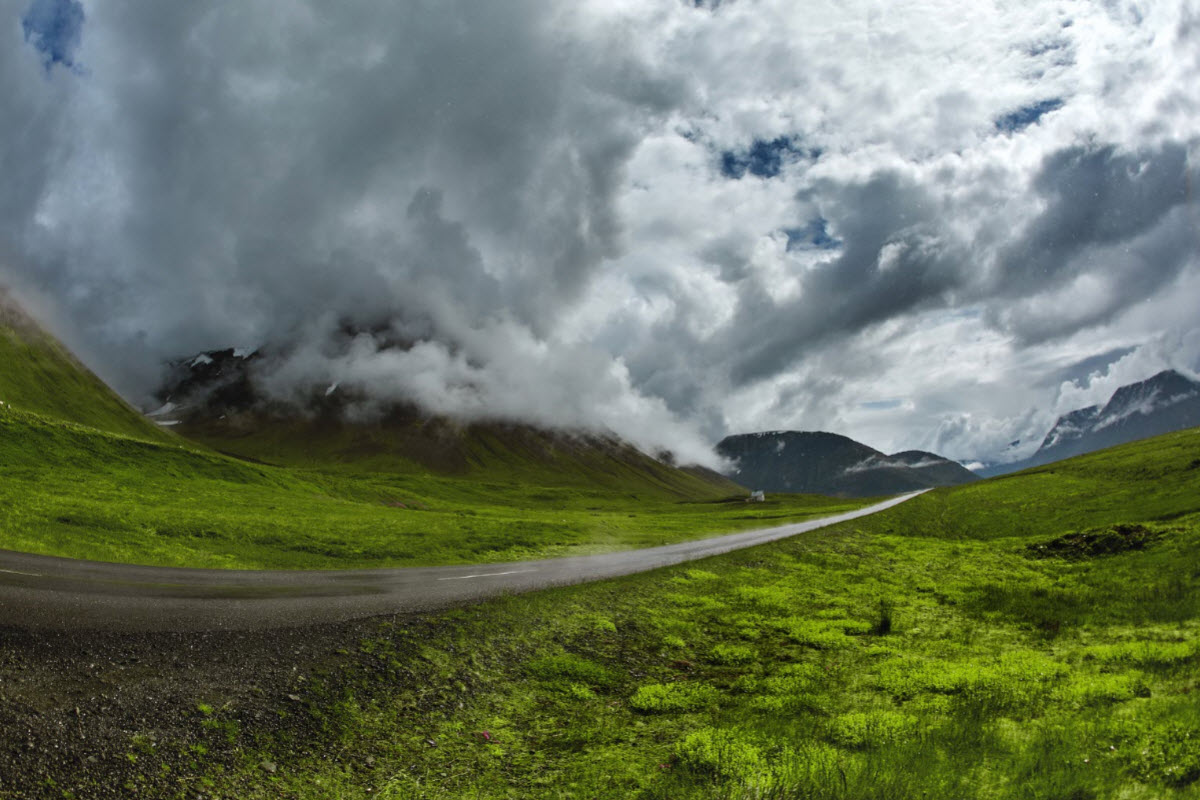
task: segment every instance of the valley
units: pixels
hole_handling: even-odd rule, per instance
[[[49,337],[34,338],[10,325],[0,385],[13,399],[0,408],[0,538],[10,554],[0,571],[0,798],[564,798],[1097,798],[1195,797],[1200,785],[1200,590],[1200,429],[1183,430],[984,481],[972,480],[872,507],[869,499],[769,492],[761,503],[718,474],[649,457],[609,436],[545,431],[513,424],[455,425],[402,412],[375,427],[242,416],[233,424],[188,422],[193,440],[151,423],[109,391]],[[839,466],[808,469],[847,476],[861,488],[957,466],[921,451],[885,456],[841,436],[790,433],[762,441],[770,458],[817,440],[835,446]],[[68,568],[60,584],[38,584],[57,563]]]
[[[1,796],[292,797],[797,797],[842,798],[947,797],[1190,797],[1200,781],[1198,665],[1200,661],[1200,508],[1195,501],[1200,432],[1192,429],[997,480],[930,492],[886,512],[755,548],[634,576],[493,600],[462,609],[271,632],[25,634],[8,628],[0,668],[4,716]],[[1079,544],[1102,539],[1128,543],[1106,551]]]

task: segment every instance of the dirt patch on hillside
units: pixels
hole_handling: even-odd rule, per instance
[[[1074,560],[1101,557],[1136,550],[1142,550],[1151,545],[1163,535],[1161,531],[1154,531],[1143,525],[1127,523],[1067,534],[1045,542],[1029,545],[1026,549],[1027,555],[1034,558],[1061,558]]]

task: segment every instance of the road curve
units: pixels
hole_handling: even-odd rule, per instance
[[[878,512],[912,498],[917,492],[844,514],[785,525],[662,546],[596,555],[499,564],[331,571],[255,571],[153,567],[78,560],[0,550],[0,623],[28,629],[99,630],[130,632],[268,629],[339,621],[386,614],[443,609],[501,595],[626,575],[758,545]]]

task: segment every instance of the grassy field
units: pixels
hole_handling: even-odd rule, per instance
[[[493,470],[489,480],[436,475],[423,470],[395,474],[342,467],[331,471],[255,464],[221,455],[176,438],[163,442],[115,434],[4,407],[0,411],[0,548],[125,563],[237,568],[345,568],[509,561],[537,557],[583,554],[647,546],[837,513],[861,506],[865,501],[803,496],[777,498],[768,503],[718,502],[714,487],[681,474],[673,485],[629,471],[617,471],[603,481],[582,470],[577,476],[563,471],[563,461],[511,471]]]
[[[141,755],[145,785],[218,797],[265,798],[1046,798],[1200,798],[1200,430],[1192,430],[973,486],[933,492],[888,512],[787,541],[640,576],[510,598],[433,617],[381,621],[373,634],[295,684],[293,699],[279,701],[277,726],[266,731],[215,696],[196,712],[207,744],[189,746],[190,767],[163,779],[154,757]]]

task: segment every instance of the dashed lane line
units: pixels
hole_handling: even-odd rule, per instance
[[[455,576],[439,578],[438,581],[459,580],[488,577],[492,577],[509,575],[536,572],[538,570],[532,569],[526,569],[524,570],[517,570],[493,573],[487,573],[459,576]]]

